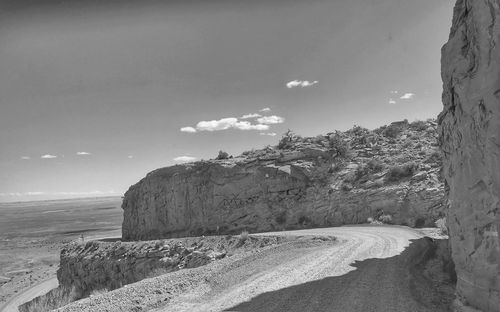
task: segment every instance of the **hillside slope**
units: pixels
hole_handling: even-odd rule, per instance
[[[124,213],[122,236],[123,240],[139,240],[208,234],[236,233],[246,229],[251,232],[333,226],[345,224],[366,223],[368,218],[380,219],[390,223],[418,226],[432,225],[443,213],[443,184],[440,177],[441,157],[437,146],[436,122],[431,120],[411,123],[402,121],[370,131],[357,126],[347,132],[337,132],[311,138],[302,138],[291,133],[285,135],[278,146],[246,152],[235,158],[203,161],[164,168],[153,171],[126,192],[122,206]]]

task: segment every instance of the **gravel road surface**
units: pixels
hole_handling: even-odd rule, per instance
[[[413,240],[424,237],[421,233],[410,228],[397,226],[346,226],[341,227],[270,233],[264,235],[319,236],[324,235],[336,236],[339,240],[338,244],[308,251],[297,251],[302,254],[274,259],[272,254],[238,266],[230,267],[211,278],[202,286],[175,298],[166,306],[156,311],[258,311],[337,311],[341,312],[360,311],[381,311],[385,312],[398,311],[441,311],[436,307],[428,307],[418,302],[418,296],[412,293],[416,291],[410,276],[410,267],[423,253],[422,249],[403,253]]]

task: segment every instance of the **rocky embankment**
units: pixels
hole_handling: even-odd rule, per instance
[[[124,213],[122,236],[123,240],[142,240],[182,236],[224,233],[237,233],[245,229],[251,232],[333,226],[364,223],[370,218],[391,223],[413,226],[431,226],[444,214],[443,203],[444,192],[441,177],[441,157],[437,142],[436,121],[430,120],[410,123],[406,121],[398,122],[371,131],[357,126],[347,132],[337,132],[310,138],[303,138],[288,132],[281,140],[278,146],[246,152],[233,158],[204,161],[158,169],[150,173],[126,192],[122,206]]]
[[[90,295],[110,291],[141,280],[186,268],[196,268],[237,253],[253,250],[258,250],[267,246],[276,246],[291,239],[283,237],[223,236],[206,237],[163,240],[136,242],[110,242],[90,241],[86,243],[70,243],[62,249],[60,257],[60,265],[57,273],[59,288],[20,307],[21,311],[36,311],[39,306],[55,308]]]
[[[444,153],[444,171],[449,191],[449,215],[450,237],[457,274],[457,294],[464,304],[490,312],[500,312],[500,245],[499,240],[500,218],[500,79],[500,49],[497,43],[500,35],[500,5],[498,1],[490,0],[458,0],[455,7],[452,27],[449,40],[442,50],[443,105],[444,109],[439,118],[441,140]]]

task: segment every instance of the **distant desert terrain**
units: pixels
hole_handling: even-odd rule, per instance
[[[0,307],[2,311],[4,304],[14,297],[33,286],[56,277],[56,272],[59,262],[59,254],[63,244],[73,240],[81,240],[81,234],[86,241],[100,237],[119,237],[121,233],[122,214],[120,197],[107,197],[105,198],[94,198],[48,201],[8,203],[0,203]]]

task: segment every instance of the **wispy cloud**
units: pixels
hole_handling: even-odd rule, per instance
[[[21,156],[20,159],[23,160],[29,160],[32,158],[28,156]]]
[[[390,94],[398,94],[398,91],[396,90],[392,90],[391,89]]]
[[[46,155],[42,155],[41,158],[44,159],[52,159],[57,158],[57,156],[49,154],[44,154]]]
[[[257,119],[257,122],[260,124],[279,124],[284,122],[286,120],[282,117],[274,115],[273,115],[271,116],[265,116]]]
[[[127,158],[130,159],[134,158],[134,156],[132,155],[128,155]]]
[[[247,114],[242,116],[241,119],[248,119],[261,117],[263,115],[261,115],[257,113],[253,113],[251,114]]]
[[[91,155],[91,153],[87,152],[77,152],[76,155],[83,156]]]
[[[308,87],[312,86],[320,82],[318,81],[313,81],[311,82],[307,80],[301,81],[303,80],[295,80],[288,82],[286,85],[289,89],[297,87],[302,87],[300,88]]]
[[[218,120],[205,121],[201,121],[197,123],[196,128],[197,131],[218,131],[231,129],[248,130],[257,130],[264,131],[269,129],[269,126],[261,124],[252,124],[247,121],[239,121],[237,118],[231,117],[227,118],[223,118]]]
[[[262,132],[258,134],[261,134],[259,135],[266,136],[271,136],[273,137],[277,135],[277,134],[273,132],[267,133]]]
[[[266,107],[258,111],[263,112],[269,112],[272,110],[270,109],[272,108]]]
[[[392,104],[396,104],[396,101],[393,99],[389,99],[389,102],[387,103]]]
[[[405,100],[413,99],[415,96],[415,94],[413,93],[405,93],[404,95],[400,97],[400,99]]]
[[[182,132],[193,133],[197,132],[197,130],[195,128],[191,127],[184,127],[180,128],[181,133]]]
[[[180,156],[173,159],[173,160],[177,162],[192,162],[196,160],[196,157],[188,156]]]

